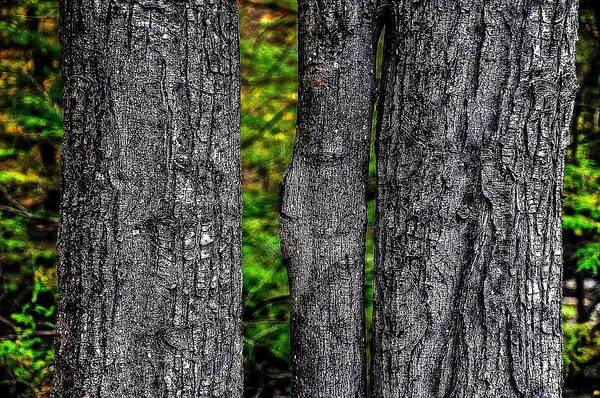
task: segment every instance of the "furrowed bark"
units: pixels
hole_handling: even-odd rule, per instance
[[[291,360],[293,397],[365,397],[364,264],[366,217],[366,191],[372,111],[376,95],[375,69],[377,37],[379,33],[376,2],[368,0],[333,1],[329,0],[300,0],[299,5],[299,95],[297,130],[293,158],[282,184],[281,201],[281,247],[288,269],[290,288],[292,355]]]
[[[560,397],[562,380],[561,339],[561,232],[562,180],[565,150],[575,88],[576,0],[408,1],[393,2],[386,34],[383,86],[377,142],[378,206],[376,232],[376,279],[372,375],[374,397]]]
[[[239,140],[239,63],[237,2],[230,0],[203,2],[181,1],[107,1],[85,2],[61,0],[65,117],[58,265],[60,299],[56,347],[56,375],[52,397],[242,397],[241,276],[241,214]]]

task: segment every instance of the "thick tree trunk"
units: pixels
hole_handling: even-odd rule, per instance
[[[378,171],[378,205],[376,235],[376,277],[373,368],[374,397],[561,397],[561,201],[564,157],[575,89],[576,0],[482,0],[408,1],[393,2],[386,38],[382,109],[377,138]]]
[[[108,1],[84,2],[61,0],[64,83],[65,131],[63,155],[61,218],[58,252],[60,303],[57,328],[56,377],[52,397],[242,397],[242,371],[240,223],[241,213],[239,147],[239,84],[238,13],[236,0],[201,1]]]
[[[292,388],[294,397],[363,397],[365,393],[364,272],[364,250],[366,223],[366,192],[372,110],[376,95],[375,69],[377,40],[379,32],[375,0],[332,1],[328,0],[299,0],[299,80],[300,84],[297,131],[293,159],[285,176],[281,196],[281,226],[282,252],[288,268],[291,300],[292,366]]]

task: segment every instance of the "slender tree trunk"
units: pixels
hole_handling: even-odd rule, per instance
[[[365,397],[364,268],[364,251],[366,224],[366,192],[372,110],[376,95],[375,69],[377,40],[379,33],[376,2],[372,0],[333,1],[329,0],[299,0],[299,81],[300,85],[297,130],[293,159],[286,174],[281,195],[281,226],[282,252],[288,268],[291,300],[292,374],[293,397]]]
[[[52,397],[242,397],[242,372],[240,223],[241,215],[239,146],[239,80],[238,13],[236,0],[193,1],[107,1],[85,2],[61,0],[65,122],[58,266],[60,298],[56,352],[56,377]]]
[[[577,32],[577,0],[478,0],[408,1],[393,2],[387,28],[382,102],[377,141],[378,169],[378,205],[376,235],[376,276],[373,371],[374,397],[560,397],[562,381],[561,340],[561,204],[564,157],[575,89],[575,43]]]

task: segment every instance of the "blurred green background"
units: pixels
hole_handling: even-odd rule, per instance
[[[51,386],[56,290],[55,255],[58,203],[58,178],[62,132],[61,87],[59,68],[60,50],[57,37],[58,7],[55,0],[2,0],[0,9],[0,397],[42,397],[47,395]],[[278,185],[290,157],[295,129],[297,56],[296,2],[291,0],[241,0],[242,115],[241,119],[244,207],[243,240],[246,397],[286,397],[289,389],[288,359],[289,338],[286,273],[279,255],[277,212]],[[566,396],[600,396],[600,319],[597,306],[600,301],[600,120],[600,0],[583,0],[580,12],[580,34],[577,61],[581,89],[577,97],[565,177],[564,256],[564,352]],[[370,227],[367,252],[367,317],[370,321],[372,286],[372,231]],[[373,222],[374,168],[371,164],[369,219]]]

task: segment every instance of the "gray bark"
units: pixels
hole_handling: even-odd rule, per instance
[[[241,274],[241,214],[239,140],[239,78],[238,11],[235,0],[216,0],[209,2],[146,0],[85,2],[61,0],[61,39],[63,50],[65,132],[63,153],[61,215],[58,251],[60,305],[57,326],[55,382],[52,397],[242,397]]]
[[[377,40],[379,33],[376,2],[372,0],[299,0],[299,96],[297,130],[293,158],[282,184],[281,201],[281,247],[288,269],[290,289],[292,351],[291,356],[293,397],[365,397],[364,269],[364,250],[366,223],[366,192],[372,110],[376,95],[375,69]]]
[[[406,1],[393,2],[386,32],[385,64],[377,142],[378,203],[376,233],[376,278],[372,375],[374,397],[560,397],[562,380],[561,339],[561,203],[564,156],[575,88],[576,0],[484,0]]]

